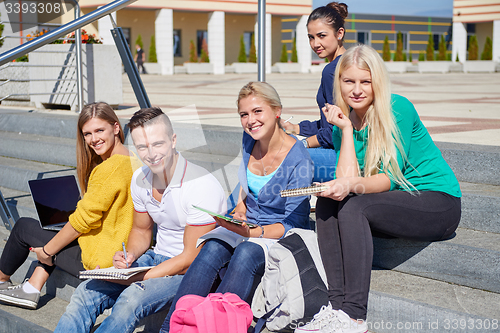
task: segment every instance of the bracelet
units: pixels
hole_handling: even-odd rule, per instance
[[[263,238],[264,234],[264,230],[263,226],[259,225],[259,227],[260,227],[262,232],[261,233],[258,238]]]
[[[53,257],[53,256],[49,254],[45,251],[44,247],[43,245],[42,250],[46,256],[47,255],[49,257]]]
[[[307,140],[305,139],[303,139],[301,140],[304,145],[305,148],[309,148],[309,144]]]

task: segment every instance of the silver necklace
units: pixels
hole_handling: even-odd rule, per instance
[[[267,175],[267,171],[266,168],[263,163],[263,159],[260,145],[260,141],[259,144],[259,148],[260,160],[263,168],[264,174],[265,177]],[[272,166],[277,156],[280,152],[283,146],[285,137],[284,135],[283,138],[280,148],[273,159],[271,163],[267,168],[272,168]]]

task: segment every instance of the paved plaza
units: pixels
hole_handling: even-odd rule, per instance
[[[408,73],[391,75],[393,92],[407,97],[415,106],[421,118],[435,141],[478,144],[485,145],[500,145],[500,73],[478,74],[451,73],[447,74],[429,74]],[[249,81],[258,79],[256,74],[238,75],[234,73],[224,75],[179,75],[169,76],[143,75],[142,79],[152,104],[161,107],[171,118],[173,122],[196,123],[240,127],[239,119],[236,113],[236,100],[239,89]],[[319,111],[315,99],[320,80],[320,73],[308,74],[268,74],[265,79],[276,88],[281,97],[283,106],[283,120],[292,116],[295,123],[305,119],[312,120],[319,119]],[[123,79],[124,102],[119,113],[121,117],[128,117],[139,108],[126,74]]]

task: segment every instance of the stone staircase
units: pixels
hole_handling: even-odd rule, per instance
[[[438,143],[439,148],[459,179],[463,193],[462,208],[462,222],[453,239],[434,243],[374,238],[375,247],[368,317],[370,331],[379,332],[500,332],[500,179],[496,176],[500,166],[500,147]],[[74,173],[76,116],[0,109],[0,188],[14,216],[36,216],[27,185],[27,180],[50,177]],[[179,151],[188,159],[210,170],[221,183],[228,194],[236,187],[238,166],[240,161],[241,128],[178,124],[174,123]],[[79,280],[62,271],[56,270],[43,291],[41,306],[34,311],[20,309],[0,304],[0,332],[47,332],[53,330]],[[146,319],[136,331],[157,332],[164,313]],[[21,282],[29,274],[34,256],[12,277],[15,282]],[[2,239],[8,236],[6,228],[0,228]]]

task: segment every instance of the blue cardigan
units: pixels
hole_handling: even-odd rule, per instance
[[[322,72],[321,83],[316,98],[318,106],[320,110],[320,119],[316,121],[311,121],[305,120],[299,123],[300,131],[300,135],[308,137],[316,135],[321,147],[326,148],[334,149],[332,138],[332,133],[333,125],[328,122],[321,109],[325,106],[325,103],[334,104],[333,95],[333,91],[334,75],[337,64],[341,56],[339,56],[325,66]]]
[[[249,222],[253,222],[262,225],[267,225],[277,223],[282,223],[285,228],[285,233],[292,228],[299,228],[310,229],[309,222],[310,207],[309,196],[291,197],[282,198],[280,195],[281,190],[310,186],[312,182],[313,172],[313,165],[310,157],[303,144],[297,141],[290,150],[275,174],[263,188],[258,192],[258,200],[256,201],[253,195],[249,193],[246,171],[251,153],[256,141],[244,131],[243,135],[242,146],[243,158],[238,173],[239,182],[246,196],[246,204],[247,208],[246,217]]]

